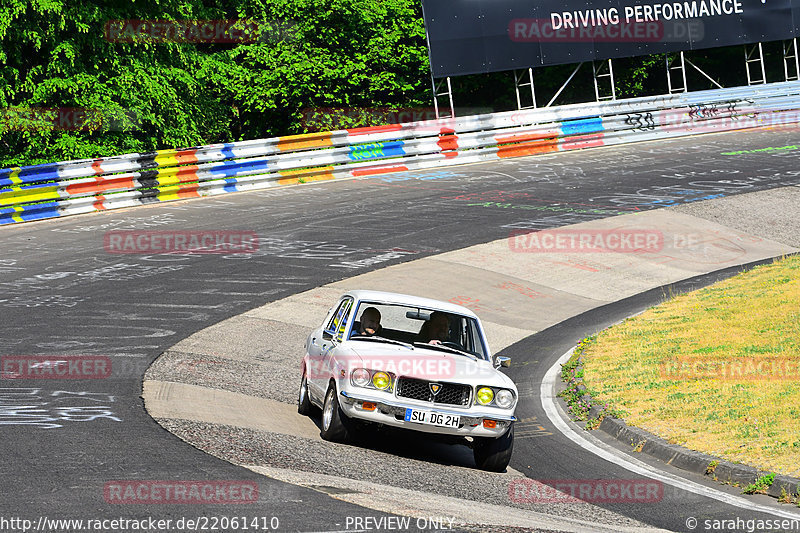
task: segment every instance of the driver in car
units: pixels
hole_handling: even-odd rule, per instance
[[[358,330],[351,335],[351,337],[362,336],[372,336],[377,335],[381,328],[380,322],[381,318],[381,315],[378,309],[374,307],[367,307],[362,313]]]
[[[419,333],[420,342],[431,344],[441,344],[448,339],[449,333],[449,317],[445,312],[435,311],[430,315],[430,319],[424,323]]]

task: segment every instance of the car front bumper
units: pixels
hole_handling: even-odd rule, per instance
[[[499,437],[507,431],[510,424],[516,421],[516,417],[510,414],[479,412],[472,409],[455,409],[431,405],[422,405],[415,403],[406,403],[342,391],[340,395],[340,407],[348,417],[367,421],[429,433],[483,437]],[[438,426],[405,421],[405,413],[408,408],[430,411],[447,415],[459,416],[461,421],[459,428]],[[367,410],[362,407],[364,402],[370,402],[376,405],[375,410]],[[495,421],[495,428],[490,428],[484,426],[484,420]]]

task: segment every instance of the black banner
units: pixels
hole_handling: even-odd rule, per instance
[[[689,50],[789,39],[800,35],[800,0],[610,0],[589,2],[585,0],[422,0],[434,77],[442,77],[512,70],[531,67]]]

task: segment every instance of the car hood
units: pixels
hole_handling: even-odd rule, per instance
[[[359,367],[390,372],[399,377],[409,377],[418,379],[469,384],[473,386],[482,385],[500,386],[516,390],[513,381],[504,374],[494,368],[492,362],[458,354],[416,346],[412,349],[403,346],[370,341],[362,342],[351,340],[342,355],[351,370]]]

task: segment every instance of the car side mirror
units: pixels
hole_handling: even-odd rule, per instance
[[[494,364],[495,368],[505,367],[506,368],[510,367],[511,362],[511,358],[510,357],[502,356],[496,356]]]

